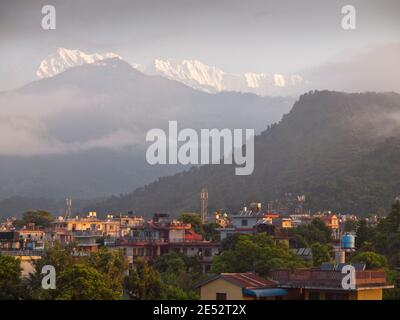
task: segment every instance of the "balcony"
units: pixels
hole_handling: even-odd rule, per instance
[[[297,269],[293,271],[285,269],[278,270],[271,271],[271,279],[278,282],[282,285],[292,287],[319,287],[342,288],[342,280],[345,275],[338,271],[311,269]],[[386,274],[383,270],[365,270],[361,271],[356,271],[356,288],[366,287],[383,286],[387,285]]]
[[[98,237],[102,237],[103,235],[104,234],[100,231],[82,230],[78,230],[80,231],[72,231],[72,233],[71,233],[74,238],[85,238]]]

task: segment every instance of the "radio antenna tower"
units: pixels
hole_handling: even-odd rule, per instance
[[[66,214],[66,218],[69,218],[72,214],[72,199],[71,197],[67,197],[66,200],[67,207]]]
[[[207,221],[207,217],[208,201],[208,192],[207,188],[202,188],[200,196],[201,204],[201,216],[202,222],[204,225]]]

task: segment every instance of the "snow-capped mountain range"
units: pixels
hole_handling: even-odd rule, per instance
[[[122,59],[119,55],[112,53],[108,53],[98,54],[100,53],[88,54],[83,52],[79,50],[71,50],[63,48],[59,48],[56,53],[49,56],[42,60],[35,74],[40,78],[46,78],[54,76],[72,67],[81,65],[86,64],[90,64],[94,62],[106,59],[113,58],[117,58]]]
[[[288,75],[278,74],[256,73],[250,72],[242,74],[238,74],[228,73],[216,67],[209,66],[197,60],[182,60],[178,61],[166,59],[156,59],[148,66],[131,62],[132,67],[143,73],[151,75],[159,75],[169,79],[177,81],[195,89],[212,93],[226,91],[248,92],[263,96],[290,95],[295,95],[303,91],[305,84],[305,80],[299,75]],[[72,50],[63,48],[59,48],[56,53],[49,56],[42,61],[37,70],[36,75],[40,78],[48,78],[60,73],[72,67],[112,58],[116,58],[123,59],[115,53],[100,53],[89,54],[79,50]]]

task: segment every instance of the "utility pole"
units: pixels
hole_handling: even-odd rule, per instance
[[[66,214],[66,219],[70,218],[72,214],[72,199],[71,197],[67,197],[66,200],[67,207]]]
[[[202,222],[204,225],[207,221],[208,216],[207,218],[208,196],[208,192],[207,188],[203,187],[201,191],[200,197],[201,203],[201,214]]]

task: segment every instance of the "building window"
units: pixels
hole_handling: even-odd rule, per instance
[[[216,300],[227,300],[227,294],[225,293],[216,293]]]
[[[241,220],[241,225],[243,226],[247,226],[248,224],[248,220]]]
[[[309,300],[320,300],[320,293],[318,292],[309,292]]]

